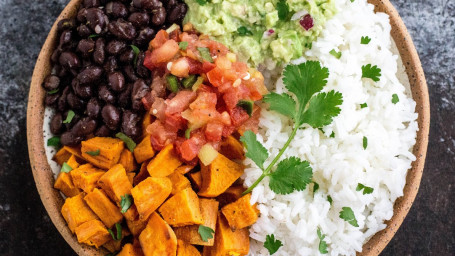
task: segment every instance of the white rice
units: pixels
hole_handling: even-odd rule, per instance
[[[402,196],[407,172],[415,158],[412,152],[418,128],[415,110],[416,104],[409,95],[409,83],[402,64],[390,35],[391,28],[388,15],[381,13],[374,13],[373,5],[367,4],[366,0],[336,0],[338,14],[327,22],[325,29],[313,46],[297,64],[307,59],[319,60],[321,64],[329,69],[330,75],[325,90],[337,90],[343,94],[342,111],[332,124],[324,128],[324,133],[310,127],[300,130],[283,157],[297,156],[310,162],[313,169],[313,180],[321,186],[313,196],[312,185],[308,186],[306,190],[285,195],[278,195],[269,189],[267,177],[253,190],[251,203],[257,203],[261,213],[258,221],[250,228],[251,246],[250,255],[269,255],[263,245],[266,235],[272,234],[284,244],[274,255],[319,255],[317,229],[320,228],[328,245],[328,255],[355,255],[374,234],[387,226],[383,223],[393,216],[393,204],[398,197]],[[262,108],[258,138],[269,151],[271,156],[275,156],[291,133],[291,125],[288,119],[275,112]],[[248,158],[245,162],[246,168],[244,176],[246,186],[250,186],[263,172]],[[367,64],[376,65],[383,71],[379,82],[361,78],[361,67]],[[351,207],[356,217],[359,227],[354,227],[338,217],[342,207]],[[365,195],[356,190],[358,182],[375,189],[373,193]],[[367,45],[359,44],[361,36],[368,36],[373,40]],[[333,49],[342,52],[342,57],[337,59],[328,52]],[[279,93],[285,91],[283,83],[279,79],[275,91]],[[400,101],[396,104],[391,104],[392,94],[397,94]],[[363,150],[362,141],[364,136],[368,138],[368,146]],[[332,206],[326,199],[330,195],[333,200]],[[369,106],[362,109],[359,105],[366,102]],[[328,137],[334,132],[335,138]]]

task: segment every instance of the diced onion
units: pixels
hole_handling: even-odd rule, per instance
[[[206,166],[210,165],[215,159],[218,155],[218,152],[208,143],[201,148],[198,154],[198,156],[201,162]]]

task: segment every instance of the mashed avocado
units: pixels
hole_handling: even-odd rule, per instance
[[[205,0],[184,0],[190,8],[184,21],[192,23],[197,30],[211,36],[216,40],[228,46],[239,55],[242,61],[247,61],[254,65],[264,64],[270,68],[297,58],[301,57],[305,48],[311,48],[311,42],[315,40],[322,29],[324,24],[335,12],[334,0]]]

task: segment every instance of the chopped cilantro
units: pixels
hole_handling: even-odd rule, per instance
[[[340,59],[340,58],[342,55],[341,51],[339,52],[338,52],[334,49],[332,49],[329,53],[335,57],[335,58]]]
[[[342,211],[340,213],[339,217],[344,220],[348,222],[350,224],[355,227],[359,227],[359,226],[355,217],[354,213],[350,207],[342,207]]]
[[[361,109],[362,108],[364,108],[368,107],[367,103],[364,103],[360,104]]]
[[[59,88],[57,88],[53,90],[47,92],[48,95],[51,95],[57,93],[59,90]]]
[[[121,209],[121,213],[123,213],[127,212],[130,207],[131,207],[133,200],[132,196],[128,194],[126,194],[122,196],[121,197],[120,205]]]
[[[327,244],[324,240],[324,239],[326,236],[325,234],[324,236],[319,228],[317,230],[317,235],[320,241],[319,242],[319,252],[322,254],[326,254],[328,253],[327,248]]]
[[[213,60],[210,53],[209,49],[205,47],[199,47],[197,48],[200,54],[202,59],[205,61],[207,61],[213,63]]]
[[[242,36],[253,35],[253,34],[249,29],[244,26],[242,26],[238,28],[237,31],[240,36]]]
[[[63,122],[64,124],[68,124],[71,123],[71,122],[75,115],[75,112],[71,110],[69,110],[67,114],[67,116],[65,120]]]
[[[62,167],[60,172],[69,173],[73,168],[65,162],[62,164]]]
[[[302,161],[296,157],[290,157],[279,162],[275,171],[270,174],[270,178],[269,185],[271,190],[278,194],[287,194],[291,193],[295,190],[300,191],[304,190],[311,181],[312,175],[312,169],[307,161]]]
[[[369,187],[364,185],[360,183],[359,182],[356,188],[356,191],[364,190],[363,191],[364,196],[366,194],[370,194],[375,190],[371,187]]]
[[[206,4],[207,2],[207,0],[195,0],[198,4],[202,6]]]
[[[327,200],[330,204],[331,206],[333,202],[333,200],[329,194],[327,197]]]
[[[91,156],[98,156],[100,153],[100,149],[95,150],[97,151],[86,151],[85,153]]]
[[[190,139],[191,133],[191,129],[189,128],[187,129],[186,129],[185,133],[185,137],[186,139]]]
[[[377,65],[372,66],[371,64],[367,64],[367,65],[362,66],[362,78],[369,78],[376,82],[378,82],[380,79],[381,73],[381,69],[376,66]]]
[[[89,38],[95,38],[100,36],[97,34],[92,34],[87,37]]]
[[[184,41],[183,41],[179,43],[179,48],[182,50],[186,50],[188,46],[188,42]]]
[[[140,51],[138,47],[134,45],[130,45],[130,46],[132,49],[134,54],[134,58],[133,62],[136,67],[137,63],[138,56],[140,52]]]
[[[136,147],[136,143],[130,138],[128,136],[121,132],[120,132],[116,134],[116,137],[122,140],[126,145],[128,149],[132,152],[133,152],[135,147]]]
[[[47,146],[59,147],[60,145],[60,137],[56,136],[53,137],[47,140]]]
[[[116,223],[115,225],[116,229],[116,233],[115,235],[112,229],[108,229],[108,231],[114,240],[118,241],[122,239],[122,227],[120,223]]]
[[[368,44],[371,40],[371,38],[367,36],[362,36],[361,39],[361,44]]]
[[[281,0],[277,3],[276,7],[278,14],[279,20],[283,21],[287,21],[290,17],[290,11],[289,6],[286,1],[287,0]]]
[[[269,251],[270,255],[272,255],[276,252],[277,252],[279,248],[283,245],[281,241],[275,238],[273,234],[266,236],[266,240],[264,244],[264,247]]]
[[[368,145],[368,138],[364,136],[363,139],[363,148],[366,149]]]
[[[394,104],[398,103],[399,102],[399,98],[397,94],[393,94],[392,97],[392,101],[390,101]]]
[[[315,182],[313,182],[313,193],[316,193],[319,188],[319,184]]]
[[[201,237],[201,239],[205,242],[209,241],[208,240],[208,239],[212,239],[215,232],[212,228],[203,225],[199,225],[198,232]]]
[[[335,138],[335,134],[333,130],[329,137],[331,138]]]

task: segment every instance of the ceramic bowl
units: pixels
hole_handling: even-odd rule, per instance
[[[375,7],[375,12],[384,12],[389,15],[392,29],[391,33],[397,46],[410,81],[412,96],[417,104],[416,110],[418,114],[418,120],[419,130],[417,134],[417,141],[412,153],[418,158],[413,162],[412,167],[408,172],[404,189],[404,196],[397,199],[394,206],[394,216],[387,222],[387,227],[373,236],[363,247],[363,251],[357,255],[378,255],[385,247],[397,231],[410,209],[418,191],[423,171],[428,141],[430,119],[428,90],[419,58],[411,38],[404,24],[396,10],[388,0],[369,0]],[[58,191],[53,188],[54,178],[50,167],[47,161],[45,153],[42,127],[43,127],[44,108],[43,101],[45,92],[40,85],[51,70],[50,58],[57,41],[57,22],[62,19],[76,16],[77,8],[81,0],[71,0],[59,16],[52,28],[40,52],[33,74],[30,88],[27,113],[27,138],[31,165],[36,185],[42,201],[52,221],[63,237],[78,255],[103,255],[107,253],[78,243],[76,238],[69,230],[60,212],[64,200]]]

